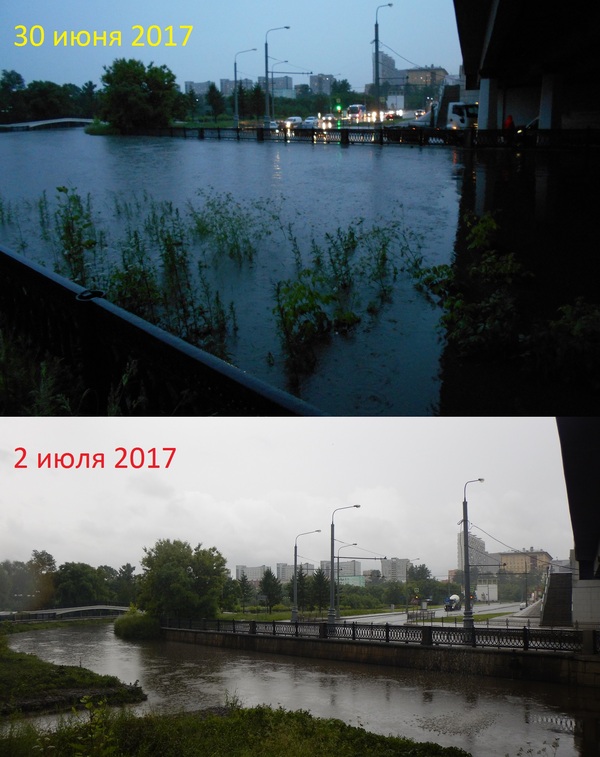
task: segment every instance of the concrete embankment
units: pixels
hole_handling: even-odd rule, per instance
[[[561,652],[529,651],[467,647],[425,646],[402,644],[342,641],[334,639],[298,638],[165,628],[162,632],[164,640],[225,648],[248,652],[266,653],[415,669],[444,673],[493,677],[591,687],[600,687],[600,656]]]

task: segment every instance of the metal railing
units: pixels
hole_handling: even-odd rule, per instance
[[[191,127],[176,126],[138,132],[150,136],[164,136],[203,139],[316,144],[338,144],[342,145],[361,144],[380,145],[455,146],[471,148],[506,148],[577,149],[600,146],[600,129],[537,129],[523,130],[509,137],[505,131],[497,129],[482,130],[472,129],[459,130],[424,126],[416,127],[393,125],[363,127],[347,127],[328,129],[268,129],[259,126],[233,128],[227,127]]]
[[[118,412],[132,415],[132,405],[143,415],[245,415],[288,416],[320,415],[319,411],[306,403],[245,373],[241,370],[137,317],[104,299],[102,292],[88,290],[0,246],[0,309],[4,322],[17,333],[26,335],[37,348],[61,358],[66,364],[78,367],[85,390],[85,415],[105,415],[106,399],[117,391],[124,377],[128,376],[127,393],[122,395]]]
[[[581,653],[583,646],[583,635],[581,631],[565,629],[535,629],[524,627],[520,629],[498,628],[454,628],[432,625],[405,625],[348,623],[304,622],[212,620],[195,620],[169,617],[161,619],[161,627],[165,630],[169,629],[236,634],[314,638],[360,642],[373,642],[403,644],[412,644],[431,647],[438,646],[463,646],[530,651],[544,651]],[[600,632],[595,631],[594,653],[598,653]]]

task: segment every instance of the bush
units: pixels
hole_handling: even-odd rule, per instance
[[[117,636],[126,640],[142,640],[155,639],[160,637],[160,623],[158,619],[134,609],[115,620],[114,631]]]

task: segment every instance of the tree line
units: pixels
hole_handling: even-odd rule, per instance
[[[26,84],[21,74],[13,70],[3,70],[0,79],[0,123],[14,123],[70,117],[97,119],[108,122],[117,130],[123,133],[137,129],[164,127],[175,120],[197,121],[207,116],[215,120],[232,115],[234,110],[234,94],[225,97],[211,81],[206,94],[182,93],[176,82],[175,74],[166,66],[146,65],[138,60],[121,58],[106,66],[101,77],[102,89],[89,80],[81,86],[70,84],[59,85],[47,80],[36,80]],[[302,115],[333,110],[337,105],[344,108],[361,96],[353,92],[347,80],[333,81],[332,96],[312,93],[308,86],[300,86],[297,99],[275,98],[280,117],[284,118],[292,113]],[[241,119],[260,120],[265,114],[265,93],[257,83],[249,90],[238,84],[238,106]]]
[[[67,562],[59,566],[49,552],[34,550],[28,562],[6,560],[0,564],[0,610],[15,612],[101,604],[137,607],[154,616],[216,617],[222,612],[236,612],[290,610],[293,599],[293,581],[282,583],[268,567],[259,583],[251,582],[243,572],[238,580],[232,578],[226,568],[226,560],[216,548],[193,547],[186,541],[159,540],[152,548],[144,548],[140,574],[129,562],[116,569],[106,564],[96,567],[80,562]],[[340,585],[339,605],[345,610],[356,610],[408,605],[419,601],[419,597],[427,597],[440,604],[449,593],[459,592],[459,586],[435,580],[426,565],[410,566],[406,583],[376,579],[365,587]],[[309,575],[300,567],[297,574],[298,610],[302,613],[323,615],[330,602],[330,584],[328,575],[320,568]]]
[[[34,550],[28,562],[6,560],[0,564],[0,611],[15,612],[103,604],[138,607],[153,616],[178,616],[196,618],[214,618],[223,612],[243,612],[290,610],[293,602],[293,581],[283,583],[268,567],[259,582],[251,582],[244,572],[235,580],[229,574],[224,556],[214,547],[204,548],[199,544],[194,548],[187,541],[162,539],[150,548],[144,548],[140,574],[129,562],[116,569],[106,564],[96,567],[80,562],[67,562],[57,567],[55,559],[46,551]],[[376,571],[373,580],[365,586],[342,585],[336,586],[336,602],[343,610],[381,609],[419,604],[423,598],[434,604],[443,604],[448,595],[461,593],[460,584],[436,580],[425,565],[409,566],[406,582],[385,580]],[[297,597],[299,613],[323,615],[330,602],[329,576],[320,568],[309,575],[300,567],[297,573]],[[502,573],[498,575],[499,599],[503,601],[521,601],[526,593],[542,586],[539,571],[525,575]],[[474,569],[472,579],[475,587],[478,571]]]

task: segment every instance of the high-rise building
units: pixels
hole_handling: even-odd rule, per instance
[[[309,79],[309,85],[313,94],[323,94],[328,96],[331,95],[331,90],[332,84],[335,78],[332,74],[319,74],[315,75],[311,75]]]
[[[497,572],[498,568],[498,561],[486,552],[484,540],[472,534],[468,533],[469,563],[470,568],[477,567],[480,572]],[[464,571],[464,535],[462,531],[457,536],[457,563],[459,571]]]
[[[343,561],[339,560],[339,573],[340,577],[357,576],[361,576],[361,565],[360,561],[350,560]],[[325,561],[321,561],[320,566],[327,577],[330,577],[330,560]],[[335,576],[337,577],[338,560],[334,560],[334,566]]]
[[[277,563],[277,577],[283,584],[293,580],[294,568],[293,564],[281,563]],[[302,570],[303,574],[307,576],[310,576],[314,574],[314,565],[309,563],[299,563],[297,566],[298,571]]]
[[[236,580],[240,580],[243,573],[251,584],[258,585],[262,579],[268,567],[264,565],[252,567],[241,565],[236,565]]]
[[[204,82],[198,82],[186,81],[184,85],[185,89],[185,93],[188,94],[192,91],[197,95],[204,95],[208,92],[210,85],[213,82],[208,81]]]
[[[405,558],[383,558],[381,561],[381,576],[384,580],[389,581],[406,582],[408,567],[412,564],[410,560]]]
[[[234,94],[235,86],[235,80],[229,79],[220,79],[220,91],[224,96],[228,96]],[[238,79],[237,82],[238,87],[240,86],[246,91],[252,90],[254,86],[254,82],[250,79],[245,78],[243,79]]]

